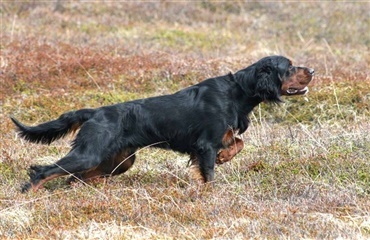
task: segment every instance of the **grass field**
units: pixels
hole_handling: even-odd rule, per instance
[[[209,1],[120,3],[116,1],[82,3],[78,1],[42,2],[38,1],[1,1],[0,110],[0,149],[0,239],[217,239],[359,239],[370,238],[370,20],[369,3],[321,2],[213,2]],[[282,105],[259,105],[250,116],[252,124],[244,136],[245,148],[232,162],[216,167],[216,181],[214,189],[200,190],[190,183],[187,164],[188,157],[174,152],[151,149],[139,150],[136,165],[124,175],[90,184],[66,185],[62,177],[50,182],[41,191],[22,194],[18,191],[22,183],[28,180],[27,169],[30,164],[44,164],[52,162],[67,154],[72,136],[47,146],[28,143],[18,137],[9,118],[13,116],[28,124],[33,125],[55,118],[66,111],[87,107],[96,107],[123,101],[169,93],[211,77],[237,71],[265,56],[275,54],[286,55],[295,63],[315,68],[316,76],[310,87],[310,93],[303,97],[285,98]]]

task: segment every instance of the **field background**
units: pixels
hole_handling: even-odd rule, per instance
[[[243,239],[247,238],[292,239],[306,238],[323,239],[343,238],[348,239],[370,238],[370,4],[365,2],[289,2],[212,2],[208,1],[120,3],[113,1],[86,3],[79,1],[42,2],[38,1],[1,1],[0,112],[0,239],[129,239],[134,238],[157,239]],[[173,152],[154,149],[140,151],[135,165],[127,174],[88,185],[81,183],[69,187],[61,177],[47,184],[45,189],[25,194],[19,192],[21,184],[28,179],[26,170],[29,165],[51,163],[68,153],[71,136],[47,146],[28,143],[18,137],[8,116],[13,116],[26,123],[32,125],[55,118],[66,111],[87,107],[93,107],[140,98],[170,93],[208,78],[237,71],[265,56],[279,54],[290,57],[295,64],[315,68],[316,74],[308,95],[303,97],[285,98],[282,105],[261,104],[250,116],[252,124],[244,135],[245,149],[233,161],[216,168],[216,181],[214,189],[206,191],[196,189],[189,181],[187,163],[188,157]]]

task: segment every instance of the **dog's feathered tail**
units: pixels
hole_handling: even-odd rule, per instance
[[[43,123],[39,125],[31,127],[32,126],[27,126],[21,123],[11,116],[11,119],[18,129],[19,135],[28,141],[36,143],[50,144],[52,142],[63,137],[69,133],[77,130],[84,122],[88,120],[94,115],[95,111],[94,109],[80,109],[82,110],[68,112],[61,115],[58,119]]]

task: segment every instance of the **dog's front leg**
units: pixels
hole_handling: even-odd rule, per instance
[[[217,155],[215,150],[211,148],[207,148],[209,149],[200,149],[202,150],[191,154],[190,157],[190,176],[192,180],[199,184],[202,184],[208,182],[212,182],[214,179],[214,170],[216,157]]]
[[[222,139],[222,141],[223,149],[220,150],[217,155],[216,164],[220,165],[226,162],[231,161],[231,159],[243,149],[244,145],[243,141],[240,138],[236,137],[236,133],[237,134],[239,130],[237,129],[229,128],[225,133]]]
[[[190,170],[189,168],[190,177],[191,181],[195,182],[196,184],[200,185],[205,183],[205,180],[200,170],[199,163],[199,162],[195,154],[196,153],[191,153],[190,156],[189,165],[190,163]]]
[[[229,161],[236,155],[244,148],[244,144],[242,140],[239,138],[235,137],[231,143],[227,146],[227,148],[222,149],[217,155],[216,164],[218,164],[219,165]]]

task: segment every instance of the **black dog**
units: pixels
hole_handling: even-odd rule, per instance
[[[231,160],[243,147],[243,142],[234,133],[242,134],[248,127],[248,115],[256,105],[264,101],[269,102],[281,102],[280,96],[304,94],[308,91],[307,85],[313,79],[314,69],[302,67],[294,67],[289,59],[281,56],[271,56],[264,58],[250,66],[236,73],[209,79],[170,95],[148,98],[92,109],[83,109],[65,113],[55,120],[33,127],[29,127],[12,118],[19,131],[20,136],[31,142],[48,144],[80,128],[69,153],[54,164],[45,166],[35,165],[31,166],[29,171],[30,183],[25,184],[22,191],[26,191],[31,187],[35,190],[39,189],[45,182],[62,175],[73,174],[71,178],[86,180],[96,177],[108,176],[120,174],[128,170],[135,162],[135,150],[149,145],[190,154],[193,174],[193,178],[202,182],[209,182],[214,180],[214,171],[215,163],[222,163]]]

